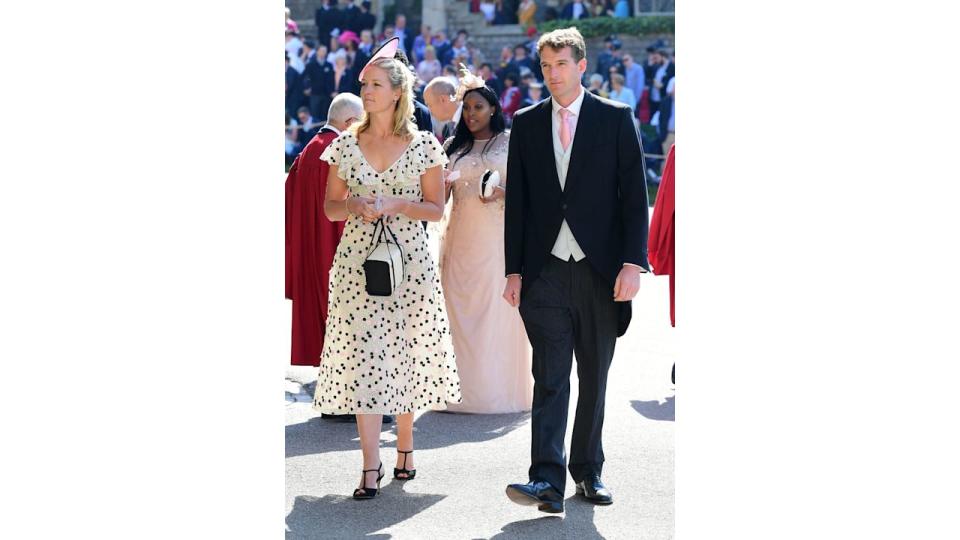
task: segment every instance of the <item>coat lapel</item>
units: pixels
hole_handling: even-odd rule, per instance
[[[578,180],[581,175],[581,171],[584,165],[590,158],[589,154],[591,146],[589,138],[597,133],[597,126],[595,125],[596,115],[593,110],[596,100],[592,94],[584,89],[584,98],[582,103],[572,146],[570,161],[564,186],[564,193],[572,193],[572,187]]]

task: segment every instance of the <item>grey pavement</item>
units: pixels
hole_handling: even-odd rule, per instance
[[[628,333],[619,340],[609,376],[603,437],[605,459],[603,479],[614,495],[614,505],[597,507],[575,496],[573,481],[568,477],[564,514],[550,515],[510,502],[503,491],[509,483],[526,482],[530,451],[530,413],[495,415],[469,415],[424,411],[415,418],[416,479],[405,482],[391,479],[396,457],[396,428],[385,424],[381,440],[381,457],[385,471],[381,493],[373,500],[354,501],[350,494],[359,485],[362,462],[356,425],[325,421],[312,408],[312,392],[317,370],[312,367],[288,367],[286,379],[286,539],[291,540],[347,538],[443,539],[544,538],[671,539],[674,535],[674,390],[669,371],[676,358],[676,330],[670,327],[667,277],[644,275],[634,307],[634,318]],[[568,449],[577,394],[576,369],[571,373],[571,400],[567,434]]]

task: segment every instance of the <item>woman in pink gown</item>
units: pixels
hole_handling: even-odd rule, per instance
[[[448,404],[447,411],[470,413],[510,413],[530,410],[533,396],[532,352],[518,311],[502,301],[501,294],[506,281],[504,274],[504,189],[498,189],[488,198],[481,197],[480,180],[486,170],[498,170],[502,187],[507,185],[506,171],[509,133],[505,131],[505,119],[496,93],[483,85],[482,80],[471,75],[465,78],[458,95],[463,100],[463,112],[454,136],[446,141],[444,147],[450,160],[447,185],[453,201],[448,223],[441,240],[440,271],[459,375],[462,400],[460,404]]]

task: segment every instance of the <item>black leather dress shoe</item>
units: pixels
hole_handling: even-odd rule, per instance
[[[537,506],[539,511],[550,513],[559,513],[563,512],[563,495],[550,484],[543,481],[538,481],[525,484],[511,484],[507,486],[506,493],[509,499],[517,504],[531,506]]]
[[[576,494],[581,495],[594,504],[605,505],[612,504],[613,500],[612,495],[600,479],[599,475],[589,475],[576,484]]]

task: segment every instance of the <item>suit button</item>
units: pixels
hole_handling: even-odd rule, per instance
[[[562,206],[562,210],[566,211],[565,210],[567,209],[567,205],[565,202]]]

